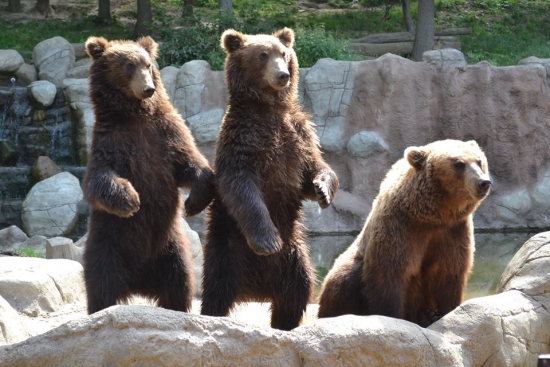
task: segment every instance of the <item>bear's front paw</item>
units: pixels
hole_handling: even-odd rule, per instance
[[[247,240],[250,247],[255,253],[259,255],[264,256],[270,255],[279,252],[282,248],[282,241],[278,233],[277,229],[273,228],[272,230],[259,233],[253,235],[248,237]]]
[[[112,206],[114,214],[121,217],[126,218],[132,217],[140,208],[140,198],[138,193],[133,187],[129,181],[125,180],[121,180],[118,183],[121,187],[120,193],[119,197],[115,199],[115,201]]]
[[[209,169],[203,172],[200,180],[197,180],[190,191],[189,196],[185,201],[184,205],[186,217],[191,217],[203,211],[210,203],[213,200],[216,190],[213,177],[213,172]]]
[[[427,308],[420,311],[418,317],[418,324],[423,327],[427,327],[439,320],[441,319],[442,315],[438,312],[428,308]]]
[[[328,207],[331,203],[333,199],[339,184],[338,179],[335,173],[330,169],[323,169],[316,176],[313,181],[315,192],[320,207],[324,209]]]

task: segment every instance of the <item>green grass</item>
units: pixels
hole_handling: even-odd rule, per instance
[[[109,39],[114,38],[127,38],[131,37],[132,29],[125,28],[120,23],[114,22],[111,24],[102,24],[92,17],[88,17],[78,20],[48,21],[31,21],[23,23],[11,24],[0,22],[0,44],[2,49],[13,49],[18,51],[28,63],[32,58],[32,52],[36,44],[44,40],[57,36],[61,36],[72,43],[80,43],[85,41],[90,35],[103,36]]]
[[[28,248],[24,249],[16,249],[15,252],[20,254],[22,256],[27,257],[44,258],[44,256],[33,249],[31,248]]]
[[[268,33],[284,26],[294,27],[298,35],[296,47],[299,52],[300,64],[305,67],[310,66],[320,57],[330,57],[341,60],[349,60],[352,56],[347,46],[347,40],[371,33],[404,31],[404,25],[401,7],[365,7],[358,10],[346,10],[353,2],[349,0],[328,0],[315,2],[332,7],[331,11],[322,12],[315,10],[300,12],[296,1],[256,0],[234,0],[233,4],[236,17],[232,20],[223,19],[218,15],[217,0],[195,0],[195,12],[199,18],[188,20],[179,18],[180,0],[151,0],[155,17],[155,39],[163,44],[159,63],[161,67],[172,64],[177,66],[192,59],[204,59],[210,62],[215,70],[221,70],[224,55],[219,46],[219,36],[225,28],[232,27],[247,33]],[[436,29],[463,27],[472,27],[472,35],[460,37],[463,52],[470,64],[485,60],[496,66],[515,65],[520,60],[529,56],[550,59],[550,0],[436,0]],[[103,36],[109,39],[132,38],[132,26],[123,26],[118,20],[125,16],[132,16],[133,11],[126,9],[117,10],[113,5],[114,21],[110,24],[101,24],[93,17],[84,17],[79,20],[29,22],[11,25],[0,22],[0,44],[3,49],[14,49],[20,52],[27,61],[31,59],[33,47],[40,41],[58,35],[72,42],[83,42],[90,35]],[[413,1],[410,6],[415,19],[417,12],[417,2]]]

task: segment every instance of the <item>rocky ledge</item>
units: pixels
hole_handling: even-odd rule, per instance
[[[528,240],[511,261],[501,277],[496,295],[469,300],[427,329],[405,321],[379,316],[361,317],[352,315],[319,320],[313,317],[315,306],[310,309],[304,325],[290,332],[279,331],[261,325],[267,321],[268,311],[266,306],[249,306],[228,318],[215,318],[166,310],[148,305],[127,305],[115,306],[89,316],[83,315],[83,300],[80,263],[68,260],[49,260],[31,259],[31,265],[0,257],[0,267],[3,271],[0,284],[0,340],[0,366],[177,366],[433,366],[535,366],[539,354],[550,353],[550,232],[543,232]],[[64,309],[69,310],[65,317],[71,319],[48,331],[44,332],[46,319],[61,315]],[[31,287],[41,273],[43,287]],[[252,316],[256,311],[260,315],[261,323]],[[30,326],[39,319],[42,327]]]

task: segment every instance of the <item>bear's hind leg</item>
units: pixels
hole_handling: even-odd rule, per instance
[[[362,262],[350,259],[349,261],[344,263],[339,267],[332,270],[325,281],[319,299],[319,303],[318,318],[335,317],[347,314],[363,315],[367,315],[367,305],[361,293],[361,276]]]
[[[299,326],[305,311],[312,295],[315,282],[315,274],[308,255],[305,251],[305,244],[291,246],[295,250],[288,254],[280,254],[288,258],[281,262],[284,268],[279,272],[282,276],[281,285],[276,294],[274,295],[271,308],[271,327],[282,330],[291,330]]]
[[[87,308],[88,314],[92,314],[96,312],[117,304],[117,302],[125,301],[129,296],[131,291],[127,281],[130,277],[126,266],[117,252],[113,251],[102,251],[87,245],[84,256],[84,277],[87,296]]]
[[[204,249],[203,278],[203,290],[201,308],[201,315],[214,316],[228,316],[236,301],[238,288],[243,282],[240,276],[243,269],[247,266],[239,265],[235,256],[231,252],[235,250],[230,249],[229,241],[220,239],[221,245],[216,249],[208,243],[211,239],[207,238],[207,243]]]
[[[192,263],[188,248],[187,241],[183,238],[171,238],[165,246],[163,252],[155,262],[150,273],[146,276],[150,279],[145,279],[146,289],[146,295],[157,300],[157,305],[163,308],[179,311],[190,312],[192,305],[192,300],[194,292],[194,275],[192,271]]]

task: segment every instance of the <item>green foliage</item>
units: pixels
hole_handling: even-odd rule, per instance
[[[44,258],[44,256],[36,251],[32,248],[28,248],[24,249],[18,249],[14,251],[22,256],[27,257]]]
[[[59,21],[55,20],[45,21],[31,21],[23,23],[9,24],[0,21],[0,44],[2,49],[12,49],[16,50],[29,62],[32,58],[32,51],[37,44],[46,39],[61,35],[70,42],[75,43],[83,43],[90,35],[103,36],[109,39],[129,38],[131,33],[131,29],[127,29],[116,21],[116,17],[114,17],[114,21],[108,24],[104,24],[96,17],[87,17],[80,20],[67,20]]]
[[[155,23],[153,36],[161,45],[159,66],[170,65],[180,66],[187,61],[201,59],[208,61],[214,70],[222,70],[225,55],[219,44],[221,32],[230,27],[249,34],[270,33],[285,26],[294,28],[297,34],[296,47],[301,66],[312,66],[317,58],[326,57],[343,60],[350,59],[350,51],[344,46],[349,38],[356,38],[372,33],[405,31],[401,2],[397,0],[315,0],[311,2],[341,10],[321,11],[300,11],[297,0],[233,0],[234,18],[219,15],[218,0],[195,0],[195,17],[180,19],[183,0],[151,0]],[[436,12],[435,29],[470,27],[473,32],[471,36],[460,36],[463,51],[470,63],[486,60],[495,65],[513,65],[527,56],[550,57],[550,0],[435,0]],[[113,21],[103,24],[98,18],[81,15],[80,19],[37,21],[12,24],[0,23],[0,47],[4,49],[14,49],[21,53],[27,62],[31,60],[34,46],[45,39],[60,35],[73,43],[84,42],[88,36],[103,36],[109,39],[132,39],[132,24],[123,26],[119,19],[126,17],[135,18],[135,9],[118,9],[113,7]],[[411,0],[412,17],[416,19],[418,1]]]
[[[319,59],[329,57],[336,60],[349,61],[352,57],[352,49],[348,46],[348,42],[336,39],[333,35],[325,31],[321,26],[320,28],[295,28],[296,37],[295,49],[301,67],[312,67]]]

